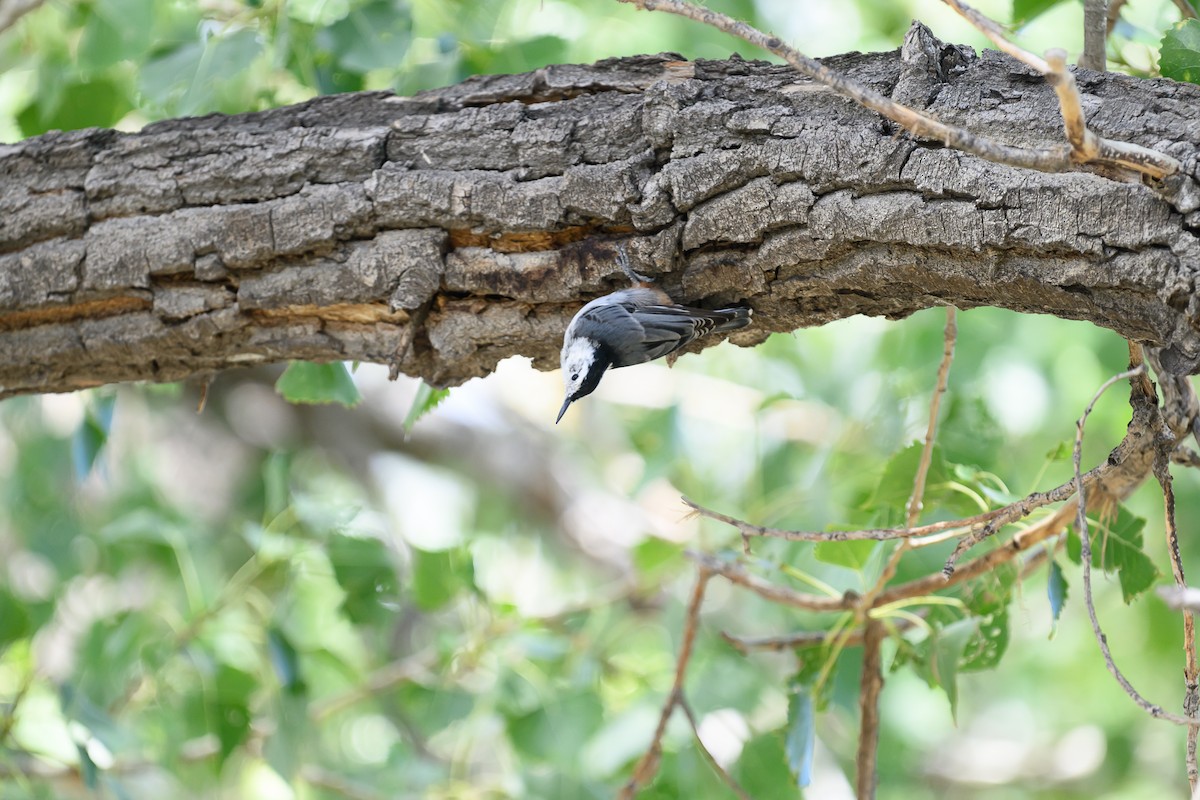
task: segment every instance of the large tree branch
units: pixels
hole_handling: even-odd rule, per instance
[[[480,78],[410,99],[379,93],[335,96],[261,114],[168,121],[131,135],[98,130],[42,136],[0,150],[0,397],[138,379],[172,380],[246,364],[294,358],[388,361],[406,340],[401,370],[445,385],[486,373],[504,356],[524,353],[540,367],[555,367],[561,331],[581,302],[623,281],[612,257],[615,241],[626,241],[639,271],[652,273],[677,299],[694,303],[748,302],[756,309],[756,326],[737,335],[739,343],[859,313],[899,318],[933,305],[992,306],[1090,321],[1160,348],[1168,370],[1190,373],[1200,365],[1200,303],[1195,299],[1200,197],[1195,176],[1200,88],[1089,72],[1079,76],[1089,124],[1099,135],[1164,150],[1182,161],[1184,170],[1154,187],[1083,172],[1044,174],[991,163],[907,136],[883,119],[780,66],[743,62],[688,62],[670,54]],[[843,56],[825,62],[859,82],[950,122],[1017,146],[1043,147],[1062,138],[1054,90],[1008,57],[947,47],[901,60],[896,53]],[[427,306],[427,318],[409,334],[409,321]]]

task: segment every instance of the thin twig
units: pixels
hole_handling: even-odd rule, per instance
[[[1152,178],[1160,179],[1179,171],[1182,164],[1171,156],[1135,144],[1098,137],[1087,128],[1081,109],[1081,100],[1074,78],[1066,68],[1064,51],[1056,50],[1047,51],[1047,58],[1043,59],[1025,50],[1009,40],[1004,30],[996,23],[960,0],[942,0],[974,26],[1002,51],[1042,74],[1054,88],[1058,98],[1071,151],[1069,158],[1076,163],[1101,163],[1132,170]]]
[[[751,800],[750,796],[720,764],[704,744],[700,736],[698,723],[694,712],[686,698],[680,695],[677,702],[684,713],[694,734],[695,740],[700,751],[712,768],[725,784],[742,800]]]
[[[435,295],[424,302],[410,314],[407,326],[402,333],[395,350],[389,363],[389,380],[395,381],[399,376],[403,362],[408,356],[415,341],[416,335],[427,318],[436,297]]]
[[[1128,379],[1132,382],[1146,375],[1145,363],[1139,363],[1135,367],[1110,378],[1101,386],[1077,422],[1073,459],[1073,463],[1078,496],[1077,501],[1076,528],[1080,536],[1084,599],[1093,633],[1101,651],[1107,669],[1130,698],[1141,708],[1153,717],[1188,726],[1200,724],[1200,719],[1171,713],[1152,703],[1137,691],[1116,665],[1104,633],[1100,626],[1095,608],[1091,579],[1091,565],[1092,555],[1090,537],[1086,513],[1084,482],[1080,473],[1080,466],[1084,425],[1094,406],[1105,391],[1119,381]]]
[[[1183,565],[1179,550],[1172,477],[1169,470],[1169,463],[1164,452],[1160,452],[1155,464],[1154,473],[1163,491],[1165,526],[1169,557],[1176,586],[1185,591],[1187,587]],[[1196,717],[1200,707],[1200,666],[1197,662],[1194,615],[1190,609],[1183,608],[1182,613],[1184,626],[1185,680],[1184,713],[1190,717]],[[1186,767],[1190,788],[1194,792],[1200,784],[1200,767],[1197,760],[1197,741],[1200,736],[1200,726],[1188,725],[1186,752]]]
[[[878,782],[877,767],[877,754],[880,730],[879,699],[883,686],[881,647],[884,636],[884,626],[879,620],[868,618],[865,624],[862,670],[860,685],[860,730],[856,761],[857,774],[856,778],[857,800],[873,800]]]
[[[940,121],[927,114],[896,102],[884,95],[847,78],[785,44],[777,37],[766,34],[744,23],[714,11],[679,0],[618,0],[647,10],[667,12],[688,18],[738,37],[779,56],[801,73],[893,121],[918,136],[942,142],[945,146],[973,154],[990,161],[1049,172],[1060,172],[1074,169],[1077,163],[1069,145],[1055,145],[1040,150],[1008,145]],[[1108,158],[1116,149],[1103,151],[1103,159],[1154,177],[1162,177],[1180,170],[1179,162],[1167,155],[1131,144],[1113,143],[1122,145],[1124,155],[1118,161]]]
[[[1084,0],[1084,47],[1078,63],[1083,68],[1099,71],[1104,71],[1106,66],[1106,51],[1108,4],[1107,0]]]
[[[782,651],[821,646],[825,645],[829,642],[832,631],[805,631],[788,634],[760,637],[739,637],[726,632],[721,633],[722,638],[743,654],[747,654],[753,651]],[[849,632],[842,643],[845,648],[861,645],[865,634],[863,628],[858,628]],[[910,619],[899,618],[889,621],[894,632],[899,633],[915,627],[917,623]],[[923,611],[918,611],[916,617],[924,616]]]
[[[683,687],[688,662],[691,657],[698,625],[699,615],[708,581],[713,573],[703,562],[698,568],[697,579],[686,611],[682,642],[677,660],[673,684],[661,711],[659,720],[649,747],[637,763],[629,780],[622,788],[618,796],[622,800],[632,800],[636,795],[639,787],[649,782],[657,772],[661,759],[663,738],[673,710],[683,701]]]
[[[955,306],[946,306],[943,355],[937,373],[935,388],[931,398],[925,439],[914,482],[914,489],[907,506],[906,524],[910,529],[916,525],[923,507],[923,498],[929,469],[932,462],[933,447],[936,435],[941,403],[947,389],[949,372],[954,356],[957,333],[956,310]]]
[[[822,612],[843,611],[855,608],[858,597],[852,593],[839,597],[829,597],[800,592],[774,585],[759,577],[748,572],[738,563],[728,562],[710,554],[689,551],[688,556],[702,568],[713,574],[718,575],[757,594],[765,599],[778,604],[810,611]]]

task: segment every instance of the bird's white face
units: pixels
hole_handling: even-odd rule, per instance
[[[566,397],[571,398],[578,392],[586,379],[595,360],[596,352],[596,345],[589,339],[579,338],[572,341],[570,345],[563,349],[560,359],[560,363],[563,375]]]

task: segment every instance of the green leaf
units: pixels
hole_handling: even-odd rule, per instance
[[[428,551],[412,548],[412,589],[415,602],[422,610],[429,611],[435,610],[447,604],[463,589],[473,585],[473,565],[470,554],[465,548],[460,547],[442,551]]]
[[[825,563],[848,568],[860,573],[864,572],[879,545],[879,541],[869,540],[853,540],[836,542],[821,542],[815,545],[814,552],[816,559]]]
[[[549,763],[560,769],[572,764],[578,769],[578,753],[603,722],[603,708],[594,690],[573,693],[556,693],[541,707],[529,713],[510,719],[507,728],[513,746],[530,759]]]
[[[400,592],[392,554],[380,539],[333,534],[328,542],[329,556],[337,581],[345,591],[343,606],[349,619],[356,624],[382,621],[394,613],[382,603],[396,601]]]
[[[1178,23],[1166,32],[1162,40],[1160,52],[1160,69],[1163,76],[1174,80],[1195,83],[1200,83],[1200,20],[1192,18]]]
[[[81,68],[87,70],[101,69],[126,60],[137,62],[146,54],[152,42],[156,6],[153,0],[99,0],[91,9],[78,49],[78,63]]]
[[[1116,517],[1106,525],[1091,520],[1087,529],[1091,535],[1092,563],[1093,568],[1101,568],[1107,573],[1117,572],[1124,600],[1127,604],[1153,584],[1159,573],[1153,562],[1143,550],[1142,530],[1145,525],[1145,520],[1131,513],[1123,506],[1119,506]],[[1072,529],[1068,537],[1067,548],[1068,557],[1076,563],[1081,563],[1082,549],[1077,531]]]
[[[298,653],[284,632],[276,626],[272,625],[269,629],[267,639],[269,657],[276,676],[284,690],[290,693],[304,692],[305,685],[300,673],[300,667]]]
[[[438,406],[449,395],[449,389],[436,389],[422,381],[419,387],[403,424],[406,433],[410,432],[417,421]]]
[[[967,645],[978,629],[979,623],[978,618],[968,617],[934,632],[933,640],[933,676],[937,684],[945,691],[950,703],[952,717],[957,721],[957,677],[960,661]]]
[[[256,678],[249,673],[227,664],[221,664],[217,670],[215,681],[215,695],[210,706],[211,721],[215,723],[215,730],[220,746],[220,760],[222,764],[245,739],[250,729],[249,699],[256,686]]]
[[[56,102],[49,104],[36,100],[18,115],[18,123],[24,135],[31,136],[54,130],[75,130],[90,127],[110,127],[122,118],[133,107],[124,89],[108,79],[96,79],[85,82],[70,83],[63,86]]]
[[[915,442],[890,458],[867,507],[875,512],[878,523],[882,526],[902,525],[907,515],[906,507],[913,490],[915,477],[924,445]],[[971,514],[980,512],[978,506],[961,493],[951,489],[946,485],[952,478],[951,467],[945,460],[941,448],[935,445],[932,451],[923,504],[926,513],[943,507],[954,514]]]
[[[812,695],[808,688],[802,687],[793,693],[789,702],[787,730],[785,748],[789,767],[795,777],[797,786],[804,788],[811,782],[815,735],[814,705]]]
[[[83,481],[90,472],[99,454],[106,443],[111,427],[116,398],[114,393],[97,393],[91,397],[83,419],[72,436],[71,449],[73,467],[77,481]]]
[[[319,45],[333,53],[339,65],[347,70],[360,73],[375,69],[397,69],[406,55],[411,39],[411,18],[406,8],[399,6],[392,0],[377,0],[364,6],[354,9],[346,16],[320,32],[317,39]]]
[[[0,651],[4,650],[8,645],[27,636],[30,632],[32,627],[28,612],[24,604],[5,587],[0,587]]]
[[[784,746],[784,738],[779,731],[772,731],[756,736],[746,743],[733,769],[732,775],[750,797],[760,800],[796,800],[797,796],[795,778],[787,765],[787,757]]]
[[[1013,0],[1012,20],[1015,26],[1023,25],[1055,6],[1066,0]]]
[[[361,396],[344,364],[340,362],[319,363],[292,361],[276,383],[275,388],[289,402],[299,404],[327,404],[338,403],[352,408],[362,400]]]
[[[1068,595],[1068,585],[1061,569],[1055,560],[1051,560],[1049,570],[1047,589],[1052,615],[1052,622],[1051,637],[1055,629]]]

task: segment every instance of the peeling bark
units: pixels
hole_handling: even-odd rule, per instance
[[[1078,70],[1090,124],[1099,134],[1164,150],[1185,162],[1184,172],[1152,187],[1119,175],[1037,173],[988,162],[898,133],[890,123],[782,67],[738,60],[690,62],[667,54],[479,78],[407,99],[380,92],[340,95],[261,113],[166,121],[133,135],[100,130],[47,134],[0,150],[0,395],[71,390],[121,380],[173,380],[241,365],[289,359],[391,361],[412,319],[424,317],[399,367],[442,386],[487,373],[505,356],[524,353],[540,368],[555,368],[563,328],[581,303],[624,282],[612,254],[624,242],[638,270],[655,276],[676,299],[698,305],[745,303],[754,306],[756,326],[732,336],[738,344],[856,314],[900,318],[932,305],[993,306],[1092,322],[1158,348],[1166,368],[1183,374],[1200,368],[1200,185],[1196,181],[1200,87]],[[897,53],[840,56],[825,63],[942,119],[1020,145],[1045,145],[1063,138],[1053,91],[1025,68],[996,53],[934,47],[903,60]]]

